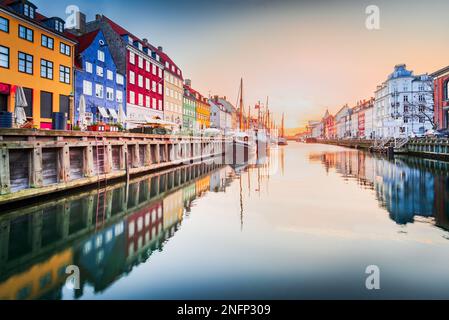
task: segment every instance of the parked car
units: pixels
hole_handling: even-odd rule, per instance
[[[449,137],[449,130],[447,129],[443,129],[437,130],[431,129],[427,131],[426,130],[425,136],[428,137],[434,137],[438,138]]]

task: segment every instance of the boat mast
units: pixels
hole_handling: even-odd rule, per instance
[[[241,78],[240,89],[240,100],[239,104],[240,112],[240,118],[239,122],[240,131],[244,131],[243,120],[243,111],[244,113],[243,106],[243,78]]]
[[[282,113],[282,117],[281,130],[281,137],[284,138],[284,113]]]

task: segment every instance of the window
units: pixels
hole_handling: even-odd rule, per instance
[[[138,59],[138,67],[142,69],[143,69],[143,58],[139,56]]]
[[[118,103],[122,103],[123,101],[123,92],[121,91],[116,91],[116,100]]]
[[[9,32],[9,20],[5,18],[1,17],[0,18],[0,31],[7,32]]]
[[[135,74],[132,70],[131,72],[130,70],[129,79],[130,84],[135,84]]]
[[[42,35],[41,38],[41,44],[42,46],[52,50],[54,49],[54,39],[45,35]]]
[[[104,94],[104,89],[102,85],[98,84],[96,84],[95,87],[95,96],[98,98],[103,98]]]
[[[162,78],[163,74],[162,76],[162,69],[160,68],[158,68],[158,74],[159,78]]]
[[[33,74],[33,56],[20,52],[18,54],[18,66],[19,72],[30,74]]]
[[[104,62],[105,60],[105,54],[102,50],[98,50],[97,55],[99,61]]]
[[[23,13],[24,15],[29,17],[33,19],[34,19],[35,15],[35,11],[33,7],[28,4],[24,4],[23,7]]]
[[[152,91],[155,92],[156,92],[157,88],[157,84],[154,80],[152,83]]]
[[[3,68],[9,68],[9,48],[1,46],[0,47],[0,67]]]
[[[58,20],[55,20],[55,30],[62,33],[63,31],[64,33],[64,23]]]
[[[138,86],[142,88],[143,88],[143,77],[142,75],[138,75]]]
[[[104,72],[102,67],[98,66],[96,66],[96,72],[97,76],[103,77]]]
[[[148,96],[146,96],[146,107],[148,107],[149,109],[150,105],[150,97]]]
[[[42,118],[50,118],[52,117],[53,107],[53,94],[49,92],[41,91],[40,96],[41,94],[40,101],[41,102],[40,109],[40,113]]]
[[[60,67],[60,82],[68,84],[70,84],[70,68],[62,65]]]
[[[149,72],[150,72],[150,66],[151,68],[150,62],[146,60],[146,71]]]
[[[107,79],[113,81],[113,72],[111,70],[107,70]]]
[[[142,94],[138,94],[138,104],[139,106],[143,106],[143,95]]]
[[[93,67],[92,63],[88,62],[85,63],[86,72],[91,73],[93,72]]]
[[[156,65],[153,64],[152,67],[152,71],[153,75],[157,75],[157,73],[156,69],[157,69]]]
[[[84,80],[83,81],[83,94],[86,95],[91,96],[92,94],[92,83],[90,81]]]
[[[162,84],[159,83],[158,86],[158,92],[161,96],[162,94]]]
[[[42,59],[41,60],[41,77],[44,78],[52,80],[53,78],[53,62]]]
[[[61,42],[60,45],[60,53],[64,54],[65,55],[70,56],[71,54],[71,50],[70,46],[66,45],[66,44]]]
[[[408,102],[410,100],[408,98],[410,97],[408,95],[404,95],[403,100],[404,102]]]
[[[419,95],[419,102],[425,102],[425,96],[423,95]]]
[[[19,25],[19,38],[25,39],[26,40],[32,42],[34,41],[34,34],[33,30],[25,27],[21,25]]]
[[[130,53],[129,57],[130,63],[134,65],[135,63],[135,53],[131,52]]]
[[[114,101],[114,90],[115,89],[108,87],[106,89],[106,99],[110,101]]]
[[[425,123],[425,117],[419,117],[419,123]]]
[[[124,83],[124,79],[123,75],[119,74],[116,74],[116,83],[120,85],[123,85]]]
[[[150,90],[150,79],[146,78],[145,81],[146,82],[145,85],[146,90]]]
[[[59,112],[60,112],[64,113],[68,115],[69,111],[69,96],[64,95],[60,95],[59,98]]]
[[[156,99],[154,98],[152,98],[152,108],[157,108],[156,101]]]
[[[132,91],[130,91],[129,94],[129,103],[131,104],[135,104],[135,93]]]
[[[159,110],[162,110],[162,100],[158,100],[158,106]]]

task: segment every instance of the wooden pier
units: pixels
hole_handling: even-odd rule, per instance
[[[208,137],[173,136],[107,132],[56,131],[11,129],[1,129],[0,134],[0,205],[10,202],[80,187],[113,179],[123,178],[153,170],[166,168],[180,164],[195,163],[214,157],[224,156],[227,140],[221,137],[212,138]]]

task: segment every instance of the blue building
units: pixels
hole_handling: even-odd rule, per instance
[[[75,86],[75,121],[80,127],[98,122],[113,123],[122,123],[124,126],[126,110],[126,87],[125,76],[117,72],[117,68],[112,56],[106,40],[101,30],[98,30],[76,37],[78,44],[76,53]],[[80,101],[82,94],[85,99],[85,106],[84,121],[80,121],[80,105]]]

